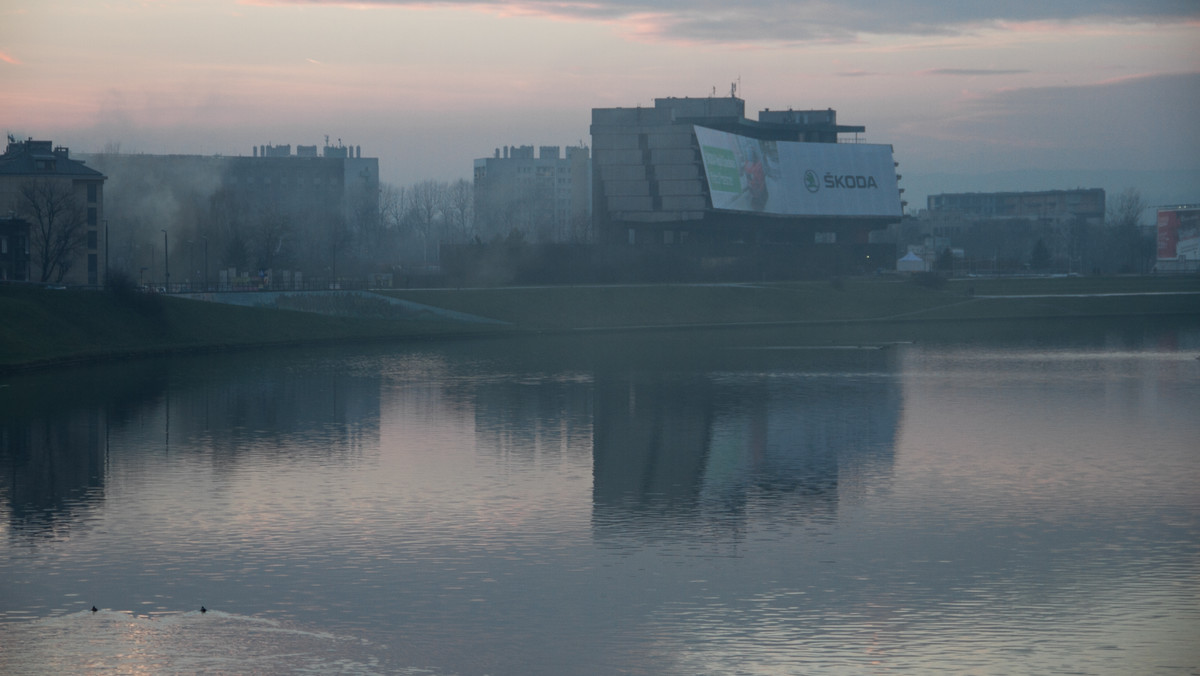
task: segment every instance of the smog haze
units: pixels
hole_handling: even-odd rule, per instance
[[[910,204],[923,205],[925,194],[943,191],[1137,187],[1150,203],[1196,198],[1200,183],[1200,7],[1194,2],[917,3],[773,1],[736,6],[715,1],[465,2],[239,0],[93,3],[80,0],[7,2],[0,10],[0,122],[14,136],[48,139],[84,154],[117,148],[126,153],[250,155],[255,145],[336,143],[339,139],[380,160],[381,179],[394,185],[469,177],[473,160],[507,144],[588,144],[591,108],[651,106],[656,97],[728,96],[735,87],[752,117],[761,109],[836,109],[844,124],[866,125],[865,142],[893,144]]]

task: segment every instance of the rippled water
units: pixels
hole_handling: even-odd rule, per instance
[[[1198,673],[1200,661],[1200,323],[1180,320],[1155,324],[1078,322],[802,332],[779,330],[487,341],[346,350],[295,350],[138,362],[0,380],[0,673],[698,674],[869,673]]]

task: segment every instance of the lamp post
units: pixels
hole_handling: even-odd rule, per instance
[[[108,223],[108,219],[103,219],[104,233],[104,249],[105,253],[104,258],[104,284],[107,285],[109,266],[109,244]]]
[[[165,292],[170,293],[169,268],[169,259],[168,234],[166,229],[161,229],[164,236],[164,256]]]
[[[208,259],[208,236],[203,236],[200,238],[204,240],[204,291],[209,292]]]

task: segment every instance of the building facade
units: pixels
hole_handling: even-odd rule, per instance
[[[113,230],[111,263],[146,283],[181,291],[247,279],[256,283],[281,279],[280,271],[301,272],[309,276],[333,276],[345,262],[348,243],[357,229],[373,227],[379,219],[379,159],[361,157],[361,149],[338,144],[325,146],[255,145],[250,156],[167,155],[108,153],[84,156],[109,177],[109,216]]]
[[[931,218],[943,217],[973,219],[1028,219],[1042,221],[1065,221],[1080,219],[1096,224],[1102,223],[1105,215],[1106,195],[1103,189],[1086,189],[1026,192],[948,193],[927,196],[927,211]]]
[[[1200,270],[1200,204],[1192,204],[1166,207],[1161,207],[1157,210],[1156,223],[1157,256],[1155,271],[1162,273],[1193,273]]]
[[[17,281],[24,282],[29,281],[29,272],[30,250],[29,246],[30,226],[28,222],[17,218],[0,218],[0,282],[9,281]]]
[[[532,242],[582,242],[590,240],[590,152],[587,146],[566,146],[564,155],[559,146],[540,146],[535,154],[533,146],[506,146],[495,151],[493,157],[474,160],[473,189],[476,231],[481,239],[491,241],[515,233]]]
[[[593,184],[593,221],[598,241],[636,245],[711,244],[868,244],[868,233],[900,220],[903,208],[891,146],[853,143],[866,127],[838,124],[835,110],[761,111],[757,120],[746,119],[744,100],[732,96],[701,98],[658,98],[653,108],[601,108],[592,110]]]
[[[10,135],[5,153],[0,156],[0,213],[24,220],[29,226],[27,278],[31,281],[78,286],[96,286],[103,283],[105,275],[106,230],[104,226],[104,187],[106,175],[71,157],[68,147],[54,146],[51,141],[28,139],[20,142]]]
[[[138,192],[213,195],[222,191],[248,208],[271,207],[292,214],[308,214],[315,210],[350,217],[360,212],[377,213],[379,202],[379,167],[377,158],[361,158],[361,147],[326,145],[319,154],[317,146],[297,146],[294,154],[291,145],[254,145],[252,156],[155,155],[147,154],[100,154],[83,156],[92,164],[103,169],[116,183],[139,185]]]

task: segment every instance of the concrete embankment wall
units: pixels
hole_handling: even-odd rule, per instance
[[[378,319],[391,319],[409,321],[426,319],[430,320],[501,324],[508,323],[481,316],[448,310],[361,290],[331,290],[327,291],[285,291],[223,292],[180,294],[182,298],[249,307],[259,307],[291,310],[338,316]]]

